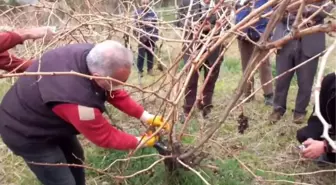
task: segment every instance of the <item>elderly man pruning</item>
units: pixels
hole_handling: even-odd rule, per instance
[[[73,75],[65,76],[43,76],[40,80],[38,76],[32,76],[20,77],[4,97],[0,107],[0,130],[4,143],[17,155],[21,156],[42,183],[46,185],[85,185],[85,179],[84,168],[47,166],[35,165],[29,162],[82,164],[84,157],[83,150],[75,135],[80,133],[100,147],[119,150],[127,150],[136,148],[140,140],[145,141],[150,136],[136,137],[118,130],[108,123],[102,114],[105,110],[105,100],[130,116],[137,118],[153,126],[162,126],[164,122],[160,116],[155,116],[145,111],[143,107],[130,98],[126,91],[120,89],[120,83],[101,79],[92,80]],[[102,78],[108,76],[122,82],[127,80],[131,71],[132,61],[132,53],[118,42],[112,41],[106,41],[95,45],[91,44],[74,44],[48,51],[41,58],[41,65],[35,61],[25,72],[62,72],[73,71]],[[143,145],[151,148],[158,138],[154,137]]]
[[[19,44],[24,44],[22,43],[26,40],[32,40],[39,39],[45,37],[47,40],[51,38],[55,33],[50,27],[35,27],[37,28],[19,29],[12,31],[6,31],[0,32],[0,69],[8,71],[22,72],[26,70],[31,64],[32,60],[25,60],[18,58],[11,54],[6,50],[8,50]]]

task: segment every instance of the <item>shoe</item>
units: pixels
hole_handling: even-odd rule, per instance
[[[185,124],[183,123],[187,120],[188,116],[189,113],[181,113],[179,116],[179,120],[181,124]]]
[[[154,76],[153,71],[154,70],[148,70],[147,74],[148,72],[148,75],[153,76]]]
[[[203,119],[208,119],[209,117],[210,112],[211,114],[211,109],[208,105],[207,107],[203,107],[202,111],[202,115]]]
[[[143,75],[143,72],[139,72],[139,75],[142,79]]]
[[[276,110],[272,110],[274,111],[270,114],[269,119],[272,124],[273,124],[280,120],[284,114],[285,113],[280,112],[282,111]]]
[[[197,101],[196,105],[198,109],[202,111],[204,107],[205,106],[201,103],[203,102],[198,100]]]
[[[158,63],[157,68],[158,70],[162,72],[164,71],[164,69],[163,65],[159,64]]]
[[[264,101],[265,105],[269,106],[273,106],[273,92],[272,94],[264,95]]]
[[[293,122],[296,124],[302,124],[305,120],[305,114],[294,112],[293,118]]]

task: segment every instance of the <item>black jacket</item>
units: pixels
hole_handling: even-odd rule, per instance
[[[323,117],[331,126],[329,130],[329,135],[331,135],[335,136],[335,104],[336,98],[335,100],[336,94],[336,74],[333,72],[325,76],[322,82],[320,92],[320,110]],[[308,124],[316,124],[323,125],[317,116],[313,112],[308,121]],[[323,131],[323,127],[322,126],[320,127],[314,127],[317,129],[316,132],[322,135]],[[329,151],[331,148],[331,146],[329,146]]]

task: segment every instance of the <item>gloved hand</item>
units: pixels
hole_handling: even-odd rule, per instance
[[[157,127],[161,127],[165,122],[165,121],[162,116],[157,116],[150,114],[146,111],[144,111],[144,112],[140,119],[144,122],[151,126]],[[170,123],[166,123],[163,128],[165,131],[170,132],[171,126],[171,124]]]
[[[159,140],[159,136],[156,135],[154,136],[146,142],[147,139],[151,137],[151,135],[147,134],[144,135],[140,137],[137,137],[138,141],[141,141],[141,144],[144,144],[141,146],[146,147],[153,147],[155,143]]]

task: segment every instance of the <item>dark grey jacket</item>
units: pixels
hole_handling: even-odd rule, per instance
[[[201,2],[198,0],[181,0],[181,2],[179,6],[179,9],[177,13],[177,19],[176,26],[183,28],[185,24],[187,29],[191,27],[192,22],[200,21],[204,20],[205,16],[203,16],[202,7]],[[214,25],[216,22],[217,18],[215,14],[212,14],[209,20],[212,25]],[[189,17],[188,14],[189,7],[191,5],[190,10]]]
[[[314,56],[321,52],[325,49],[326,41],[325,37],[326,39],[325,33],[319,32],[320,33],[316,33],[309,35],[304,36],[301,38],[302,46],[302,51],[305,56],[310,57]],[[290,31],[291,27],[295,20],[296,14],[289,14],[283,18],[283,20],[278,23],[275,29],[272,37],[271,40],[274,41],[278,40],[282,38],[288,34],[290,34]],[[314,20],[315,24],[316,25],[320,24],[324,22],[324,18],[328,15],[322,12],[321,13],[316,16],[315,16]],[[314,13],[317,9],[315,8],[309,8],[311,9],[306,9],[303,13],[305,17],[308,17]],[[335,6],[331,5],[324,8],[326,12],[330,12]],[[315,3],[315,5],[321,5],[325,3],[321,2],[319,3]]]

